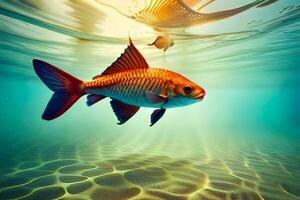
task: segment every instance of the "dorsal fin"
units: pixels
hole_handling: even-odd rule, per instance
[[[93,79],[95,79],[102,75],[112,74],[115,73],[128,70],[130,69],[134,69],[149,68],[149,65],[141,54],[136,48],[132,42],[130,36],[129,39],[129,44],[128,46],[118,59],[113,63],[100,75],[94,77]]]

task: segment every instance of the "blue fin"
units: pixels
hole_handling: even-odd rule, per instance
[[[120,125],[124,123],[128,120],[138,111],[140,107],[132,105],[127,104],[122,102],[115,99],[112,99],[111,103],[110,101],[113,110],[118,119],[119,122],[117,123]]]
[[[33,62],[34,69],[39,77],[45,84],[50,90],[55,91],[52,97],[48,103],[46,108],[42,116],[43,119],[47,120],[51,120],[58,117],[68,110],[80,97],[84,94],[81,87],[82,81],[73,76],[54,66],[46,62],[34,59]]]
[[[153,126],[160,118],[161,120],[161,118],[164,114],[166,110],[167,109],[163,109],[162,107],[162,109],[158,109],[154,110],[154,111],[151,115],[151,122],[150,126]]]
[[[87,96],[87,100],[86,103],[89,107],[90,106],[105,98],[107,96],[98,95],[94,94],[90,94]]]

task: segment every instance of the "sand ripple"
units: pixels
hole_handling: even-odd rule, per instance
[[[299,170],[300,159],[292,156],[286,157],[277,154],[271,155],[252,152],[245,154],[235,153],[226,159],[209,158],[202,154],[180,159],[171,156],[161,155],[154,155],[150,153],[130,154],[111,152],[103,150],[100,158],[98,154],[89,154],[87,150],[76,155],[72,155],[72,151],[61,153],[58,157],[40,154],[34,158],[31,151],[23,163],[22,159],[14,160],[6,160],[7,165],[0,165],[0,199],[42,200],[53,199],[76,200],[120,200],[124,199],[151,200],[256,200],[293,200],[300,199],[299,186],[300,175]]]

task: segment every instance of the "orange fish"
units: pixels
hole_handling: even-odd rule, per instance
[[[203,88],[178,73],[164,69],[154,68],[150,68],[148,64],[140,53],[135,47],[131,40],[129,39],[130,44],[122,55],[110,66],[106,70],[89,81],[83,81],[46,62],[34,59],[33,62],[34,69],[39,77],[54,93],[41,117],[46,120],[51,120],[58,117],[64,113],[82,96],[87,94],[87,105],[90,106],[107,97],[111,98],[111,105],[114,112],[118,119],[118,124],[123,124],[128,120],[142,107],[149,107],[156,108],[151,116],[151,126],[155,124],[164,114],[167,108],[183,106],[199,102],[204,98],[205,92]]]
[[[163,49],[165,52],[170,46],[171,48],[174,44],[174,40],[168,36],[158,36],[154,42],[150,44],[147,45],[151,46],[154,45],[155,47],[159,49]]]

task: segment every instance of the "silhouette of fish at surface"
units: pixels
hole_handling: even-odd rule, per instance
[[[87,105],[90,106],[107,97],[111,98],[111,106],[118,119],[118,124],[123,124],[129,119],[142,107],[149,107],[156,108],[151,115],[151,126],[155,124],[164,114],[167,108],[184,106],[201,101],[205,97],[205,92],[203,88],[178,73],[164,69],[154,68],[150,68],[144,58],[136,48],[129,38],[129,45],[123,54],[110,66],[106,70],[89,81],[83,81],[46,62],[34,59],[33,62],[34,69],[39,77],[54,93],[41,117],[46,120],[51,120],[60,116],[64,113],[83,95],[87,95]]]
[[[151,46],[155,45],[154,46],[159,49],[163,49],[165,52],[170,46],[171,48],[174,44],[174,40],[168,36],[158,36],[154,42],[150,44],[147,45]]]

